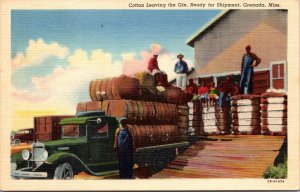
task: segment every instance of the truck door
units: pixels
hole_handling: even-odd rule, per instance
[[[118,162],[113,158],[115,151],[114,153],[113,146],[113,139],[110,138],[109,135],[108,123],[99,123],[95,122],[97,123],[92,123],[88,126],[89,132],[89,156],[91,164],[88,166],[95,172],[97,172],[113,170],[117,169]]]

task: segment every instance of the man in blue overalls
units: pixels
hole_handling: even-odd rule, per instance
[[[120,178],[123,179],[129,179],[133,178],[134,169],[134,149],[132,136],[128,129],[127,120],[124,116],[119,119],[119,123],[122,125],[116,130],[115,139],[115,146],[114,146],[117,150],[118,151],[119,163],[119,170]]]
[[[240,89],[240,93],[243,94],[245,93],[245,87],[247,82],[247,94],[251,94],[253,92],[252,88],[253,80],[253,68],[257,66],[258,66],[261,61],[261,60],[256,54],[252,53],[251,52],[251,46],[249,45],[247,45],[245,49],[246,51],[247,52],[243,55],[241,65],[241,72]]]

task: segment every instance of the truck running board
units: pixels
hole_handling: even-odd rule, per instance
[[[92,175],[97,176],[110,176],[119,174],[119,170],[113,170],[111,171],[101,172],[97,173],[93,173]]]

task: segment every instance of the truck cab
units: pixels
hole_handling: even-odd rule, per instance
[[[61,120],[62,132],[61,140],[49,141],[42,143],[38,141],[32,144],[31,150],[25,150],[19,153],[15,154],[11,157],[11,176],[17,178],[44,178],[67,179],[72,179],[74,175],[80,172],[85,172],[94,175],[99,172],[103,175],[108,171],[117,170],[118,168],[118,161],[116,153],[113,149],[115,131],[119,125],[116,118],[103,115],[84,117],[80,117],[68,118]]]

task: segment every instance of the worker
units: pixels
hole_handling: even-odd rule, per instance
[[[201,103],[203,108],[206,106],[208,109],[208,86],[206,85],[206,81],[204,80],[203,79],[201,85],[198,89],[198,94],[200,102]]]
[[[183,90],[185,89],[187,82],[187,77],[188,67],[187,63],[183,60],[184,55],[180,53],[180,54],[177,55],[178,60],[176,64],[175,63],[174,71],[176,74],[176,83],[177,87],[179,87]]]
[[[226,78],[226,80],[221,82],[219,86],[218,86],[220,94],[219,100],[220,112],[222,112],[222,108],[225,107],[230,107],[230,97],[234,95],[236,93],[235,84],[232,80],[232,76],[231,75],[227,75]]]
[[[197,86],[195,82],[194,84],[194,79],[190,78],[192,79],[189,79],[189,85],[187,85],[187,86],[184,93],[185,93],[186,99],[188,103],[189,101],[190,103],[191,99],[192,101],[195,95],[197,96],[198,87]]]
[[[157,62],[158,54],[156,53],[154,53],[152,59],[151,57],[148,63],[148,69],[150,73],[154,76],[156,86],[167,86],[168,82],[167,78],[167,74],[163,71],[161,71],[158,65],[158,60]]]
[[[247,83],[247,87],[246,94],[250,94],[254,91],[252,90],[253,78],[253,68],[259,65],[261,61],[261,59],[255,54],[251,52],[251,46],[249,45],[248,44],[245,48],[246,52],[243,56],[242,58],[241,67],[241,72],[240,89],[240,93],[243,94],[245,93],[245,88]]]
[[[134,164],[134,160],[133,162],[134,156],[134,146],[132,136],[128,129],[127,118],[123,117],[119,118],[119,123],[122,125],[116,130],[115,137],[114,147],[118,154],[119,162],[119,175],[121,179],[132,179],[134,171],[133,172]]]
[[[219,98],[219,91],[215,86],[215,82],[212,82],[210,83],[209,94],[208,94],[210,106],[211,107],[215,106]]]

